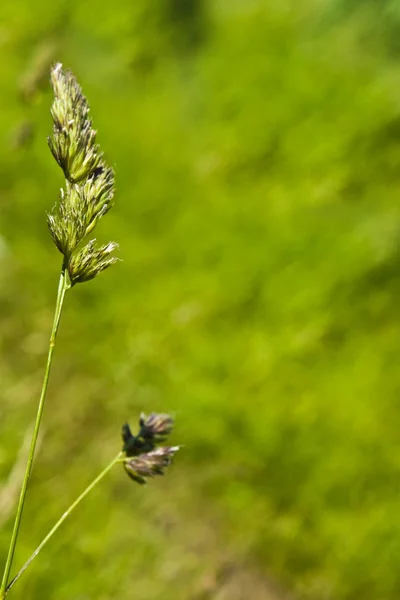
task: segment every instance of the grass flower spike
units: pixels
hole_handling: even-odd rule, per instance
[[[74,254],[80,244],[94,229],[99,221],[111,208],[114,194],[114,174],[112,168],[107,166],[96,140],[96,134],[89,116],[89,106],[74,76],[69,72],[64,72],[58,63],[51,71],[51,80],[54,92],[54,99],[51,111],[53,119],[53,136],[47,139],[53,155],[66,176],[65,189],[61,190],[58,204],[48,216],[48,225],[55,244],[64,257],[66,269],[70,277],[70,284],[91,280],[118,260],[108,255],[118,247],[113,241],[99,248],[95,248],[95,240],[90,241],[83,249]]]

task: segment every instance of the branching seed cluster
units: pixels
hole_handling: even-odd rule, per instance
[[[97,247],[93,239],[77,251],[81,242],[93,231],[101,217],[105,215],[111,207],[114,193],[114,171],[106,165],[103,155],[96,141],[96,134],[89,116],[89,107],[80,87],[72,73],[63,70],[60,62],[52,68],[51,79],[54,95],[54,99],[51,109],[53,121],[53,136],[48,138],[49,146],[55,159],[63,171],[66,179],[65,189],[61,189],[59,201],[48,216],[48,225],[55,244],[64,257],[64,263],[69,275],[71,285],[92,279],[119,259],[111,254],[117,248],[117,244],[113,242]]]

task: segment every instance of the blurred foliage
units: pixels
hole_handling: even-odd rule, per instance
[[[56,200],[62,177],[45,143],[51,127],[48,66],[58,59],[75,72],[89,100],[100,142],[117,174],[117,204],[99,226],[98,241],[118,240],[123,262],[94,281],[69,292],[60,330],[43,429],[16,558],[18,567],[76,495],[120,448],[120,426],[143,411],[172,411],[177,422],[172,442],[186,445],[166,478],[139,489],[118,469],[71,518],[11,593],[13,598],[180,600],[284,598],[273,582],[308,600],[394,600],[400,596],[400,524],[399,515],[400,267],[398,243],[400,224],[400,79],[393,31],[400,31],[398,2],[288,1],[271,3],[260,0],[116,0],[112,3],[20,1],[1,4],[0,129],[0,377],[2,382],[0,468],[0,546],[4,557],[11,532],[17,453],[34,418],[43,372],[61,259],[47,232],[45,214]]]

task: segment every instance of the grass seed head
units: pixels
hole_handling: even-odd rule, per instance
[[[93,240],[78,251],[78,245],[94,230],[99,220],[111,209],[115,187],[113,169],[107,166],[96,140],[96,134],[89,116],[89,105],[80,87],[72,73],[62,69],[62,65],[58,63],[51,69],[51,81],[54,93],[54,98],[51,110],[53,121],[53,136],[48,139],[49,145],[54,157],[64,173],[66,179],[65,188],[61,190],[59,201],[48,216],[47,220],[50,231],[56,246],[64,256],[72,285],[92,279],[102,271],[115,263],[118,259],[110,255],[117,246],[114,242],[96,248]]]
[[[157,447],[158,444],[163,442],[172,431],[173,425],[173,420],[171,416],[163,413],[151,413],[149,416],[141,415],[139,421],[139,431],[137,435],[133,435],[129,425],[125,423],[122,428],[123,450],[124,454],[123,463],[124,468],[129,477],[138,483],[142,484],[146,483],[147,479],[159,475],[163,475],[165,470],[170,464],[174,455],[180,447],[176,446],[167,446]]]

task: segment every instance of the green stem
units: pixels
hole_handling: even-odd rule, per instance
[[[34,457],[45,400],[48,384],[57,333],[59,325],[65,294],[70,285],[67,271],[63,263],[59,284],[55,312],[53,325],[50,338],[49,348],[46,368],[33,433],[20,495],[11,539],[2,581],[0,589],[0,600],[5,597],[8,580],[13,560],[20,525],[29,481]]]
[[[20,570],[7,587],[5,593],[7,593],[20,577],[39,553],[41,550],[71,513],[93,488],[97,485],[116,463],[120,461],[124,453],[119,453],[87,487],[70,506],[53,527],[46,536]]]

